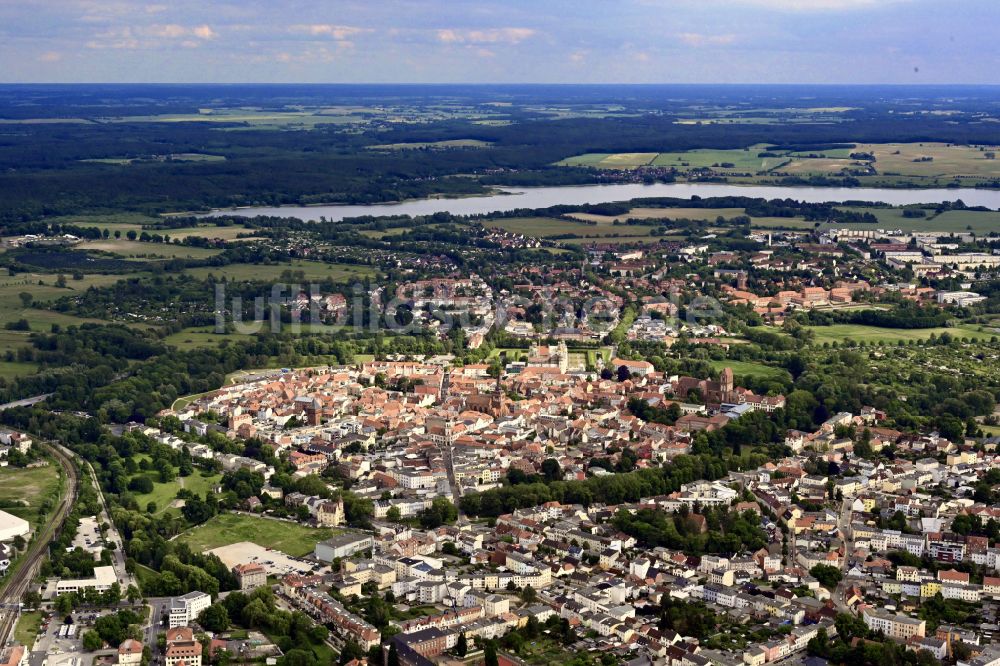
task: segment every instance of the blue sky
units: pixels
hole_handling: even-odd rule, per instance
[[[1000,49],[993,33],[1000,24],[1000,0],[325,0],[0,0],[0,82],[365,82],[772,83],[1000,83]]]

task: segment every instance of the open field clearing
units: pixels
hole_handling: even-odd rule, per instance
[[[805,328],[814,332],[815,336],[813,344],[855,342],[865,342],[869,344],[883,342],[895,344],[901,341],[908,342],[929,339],[932,334],[938,337],[945,333],[957,338],[965,337],[975,340],[988,340],[996,334],[986,331],[979,331],[980,326],[964,325],[953,327],[943,327],[924,329],[894,329],[852,324],[836,324],[828,326],[810,326]]]
[[[653,162],[653,166],[673,167],[683,171],[695,168],[714,168],[725,171],[753,172],[770,170],[788,161],[785,157],[758,157],[758,153],[766,151],[764,146],[752,146],[747,149],[718,150],[714,149],[701,149],[683,152],[660,153]]]
[[[189,237],[197,237],[209,239],[218,239],[228,241],[237,240],[241,236],[251,237],[255,232],[255,230],[240,226],[221,226],[210,225],[206,226],[202,226],[164,230],[156,232],[169,235],[172,240],[177,239],[182,240]]]
[[[416,142],[373,145],[368,147],[369,150],[397,151],[402,150],[439,149],[466,148],[487,148],[493,146],[490,142],[473,139],[456,139],[454,140],[448,140],[429,142]]]
[[[206,327],[185,329],[164,338],[165,343],[183,350],[189,350],[207,347],[214,347],[225,340],[239,341],[248,340],[253,336],[235,332],[219,334],[214,332],[214,327]]]
[[[315,544],[333,536],[337,531],[330,528],[312,528],[293,522],[239,514],[230,513],[215,516],[205,523],[183,533],[178,537],[179,541],[186,543],[197,552],[203,552],[224,546],[242,542],[251,542],[281,551],[296,557],[301,557],[313,552]]]
[[[593,153],[567,158],[557,163],[563,166],[585,166],[612,169],[627,169],[650,165],[657,157],[659,153]]]
[[[731,368],[735,377],[743,377],[748,376],[757,379],[774,379],[785,380],[790,379],[789,373],[782,368],[765,365],[761,363],[726,359],[728,360],[713,360],[709,361],[715,371],[720,371],[727,367]]]
[[[46,466],[30,468],[0,467],[0,508],[29,522],[34,530],[39,524],[38,509],[47,499],[55,502],[58,498],[60,483],[60,469],[58,465],[50,464]]]
[[[0,326],[25,318],[33,331],[49,331],[52,324],[69,325],[99,320],[80,318],[70,315],[38,308],[31,306],[53,301],[61,297],[79,293],[92,286],[98,287],[112,284],[123,277],[119,275],[109,275],[95,274],[85,275],[82,280],[75,280],[68,277],[65,289],[55,286],[57,276],[49,274],[20,273],[15,276],[0,276]],[[0,352],[18,346],[17,341],[23,338],[23,344],[27,344],[27,332],[1,330],[0,335]],[[30,307],[26,307],[21,297],[22,292],[31,295]]]
[[[219,254],[221,250],[163,243],[140,242],[121,239],[110,239],[97,241],[86,241],[75,246],[80,249],[85,250],[110,252],[126,258],[181,258],[202,259]]]
[[[361,279],[374,273],[373,269],[364,265],[341,264],[330,264],[314,261],[299,260],[287,263],[270,265],[260,264],[232,264],[225,266],[202,267],[190,269],[185,272],[196,277],[204,278],[211,274],[218,278],[224,277],[228,280],[244,281],[255,280],[261,281],[282,279],[282,275],[289,271],[297,274],[301,272],[302,276],[295,279],[316,280],[331,279],[336,280]]]

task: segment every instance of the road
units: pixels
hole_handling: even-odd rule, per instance
[[[44,400],[52,395],[51,393],[31,397],[7,403],[0,405],[0,411],[10,408],[33,405]]]
[[[853,541],[850,523],[852,514],[851,507],[854,498],[843,497],[842,505],[838,520],[838,527],[844,543],[844,556],[841,562],[841,568],[843,577],[832,594],[832,600],[838,611],[846,613],[850,612],[850,608],[846,605],[844,596],[849,585],[846,576],[849,567],[850,557],[853,550]]]
[[[77,497],[79,481],[78,470],[71,457],[67,456],[61,446],[39,441],[35,439],[36,445],[43,448],[51,454],[62,468],[66,479],[63,495],[52,516],[51,521],[39,532],[35,534],[16,571],[8,577],[0,597],[0,607],[5,608],[0,616],[0,646],[5,645],[10,638],[19,615],[17,607],[37,573],[40,565],[47,553],[49,544],[62,528],[66,518]]]
[[[106,540],[115,544],[112,564],[115,570],[116,575],[124,593],[130,584],[139,587],[134,577],[127,572],[125,564],[125,554],[123,541],[111,518],[104,496],[94,470],[90,462],[82,459],[79,460],[88,473],[94,488],[97,492],[103,516],[98,515],[98,523],[106,522],[109,526],[106,536]],[[76,457],[73,452],[60,445],[60,449],[67,455],[71,457]]]

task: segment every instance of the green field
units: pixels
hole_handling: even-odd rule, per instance
[[[29,522],[33,530],[39,525],[38,509],[48,498],[54,502],[58,500],[61,484],[59,466],[52,464],[42,467],[28,468],[0,467],[0,508]],[[26,506],[9,506],[10,502],[22,502]]]
[[[134,494],[141,509],[144,510],[149,502],[156,502],[157,509],[154,515],[161,515],[170,508],[170,504],[175,500],[177,492],[182,488],[189,490],[203,498],[205,494],[218,484],[221,479],[221,474],[203,476],[201,470],[196,469],[192,475],[185,477],[178,476],[172,481],[168,483],[159,483],[158,474],[152,471],[135,474],[129,479],[144,475],[149,477],[154,483],[153,492],[146,494]]]
[[[261,264],[232,264],[220,267],[201,267],[188,270],[187,273],[202,279],[210,275],[220,278],[224,277],[228,280],[242,281],[255,280],[261,281],[282,279],[282,274],[287,271],[302,272],[304,280],[314,280],[331,279],[336,280],[361,279],[375,273],[372,268],[360,265],[324,263],[315,261],[298,260],[291,262],[271,265]]]
[[[966,337],[977,340],[988,340],[996,334],[985,331],[980,331],[978,326],[964,325],[953,327],[942,327],[926,329],[894,329],[852,324],[836,324],[828,326],[812,326],[806,327],[815,333],[814,344],[833,343],[841,343],[849,341],[872,343],[885,342],[894,344],[901,340],[905,341],[916,340],[926,340],[933,334],[940,337],[943,333],[947,333],[956,338]]]
[[[181,245],[170,243],[158,243],[134,241],[123,239],[108,239],[97,241],[87,241],[78,245],[78,249],[108,252],[124,257],[131,258],[141,257],[146,258],[181,258],[202,259],[219,254],[222,250]]]
[[[841,209],[858,212],[869,212],[877,217],[881,228],[899,229],[917,232],[938,232],[944,235],[971,231],[979,235],[986,235],[992,232],[1000,232],[1000,211],[976,211],[962,210],[948,211],[936,216],[933,209],[926,210],[927,218],[904,218],[902,208],[879,208],[845,207]],[[836,226],[858,229],[870,229],[874,225],[861,223]]]
[[[709,362],[716,371],[720,371],[727,367],[731,368],[735,377],[747,376],[757,379],[769,379],[786,380],[790,379],[789,373],[782,368],[765,365],[761,363],[726,359],[728,360],[711,360]]]
[[[176,347],[182,350],[188,350],[207,347],[215,347],[224,340],[238,341],[251,339],[251,335],[233,332],[220,334],[214,333],[214,327],[209,327],[188,328],[163,338],[165,343]]]
[[[15,378],[32,374],[38,371],[39,367],[36,363],[12,361],[0,361],[0,378],[9,380]],[[21,344],[21,339],[16,341]],[[0,347],[4,344],[0,342]]]
[[[30,649],[31,649],[38,634],[42,623],[42,611],[26,611],[21,614],[14,631],[14,640]]]
[[[331,528],[312,528],[296,523],[245,515],[228,513],[217,515],[205,523],[185,532],[178,537],[179,541],[189,544],[194,551],[202,552],[230,544],[247,541],[278,550],[293,556],[301,557],[313,552],[315,544],[334,535],[337,531]]]

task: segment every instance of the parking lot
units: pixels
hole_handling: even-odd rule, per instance
[[[95,559],[99,558],[101,552],[103,548],[103,542],[98,527],[98,521],[93,517],[81,517],[80,524],[72,544],[72,548],[81,548],[92,553]]]
[[[100,615],[108,613],[112,611],[103,611],[83,612],[73,614],[74,622],[74,634],[70,637],[59,638],[60,629],[65,625],[63,616],[54,615],[48,620],[48,624],[43,633],[39,635],[30,657],[31,664],[40,663],[43,658],[47,666],[81,666],[85,663],[90,663],[94,656],[106,653],[110,654],[113,649],[116,655],[116,646],[94,653],[85,653],[82,647],[81,638],[82,634],[89,629]]]
[[[314,573],[322,573],[328,571],[328,566],[306,560],[295,558],[277,550],[269,549],[252,542],[240,542],[214,549],[208,552],[216,555],[230,568],[238,564],[254,563],[262,565],[269,575],[280,576],[292,573],[306,575]]]

